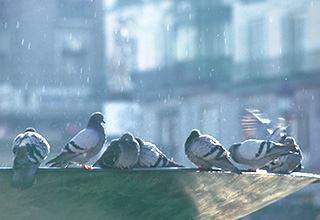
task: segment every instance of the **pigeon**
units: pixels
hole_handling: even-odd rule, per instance
[[[13,169],[13,175],[10,186],[17,189],[26,189],[32,187],[35,173],[36,173],[40,165],[46,158],[50,151],[50,145],[44,137],[37,133],[35,129],[30,127],[23,132],[25,133],[20,134],[14,139],[13,144],[13,152],[14,156]]]
[[[245,140],[246,139],[251,139],[266,140],[273,141],[279,143],[284,143],[284,141],[286,137],[286,130],[287,126],[285,126],[285,119],[281,118],[279,118],[279,122],[278,126],[274,129],[272,129],[271,122],[271,121],[268,117],[263,114],[258,110],[252,110],[244,109],[241,114],[241,122],[242,132]]]
[[[262,169],[271,172],[279,173],[283,173],[287,174],[293,172],[300,172],[303,167],[302,164],[302,153],[299,147],[296,143],[293,137],[287,137],[287,141],[295,145],[295,148],[291,150],[289,154],[284,156],[282,156],[274,160],[269,162],[263,166],[258,169]]]
[[[208,135],[201,135],[200,131],[196,129],[193,129],[190,134],[185,143],[185,152],[189,160],[194,164],[200,168],[210,168],[214,166],[222,169],[227,171],[231,171],[236,173],[241,174],[241,171],[231,163],[229,153],[216,139]]]
[[[242,113],[242,117],[241,122],[243,135],[247,140],[252,138],[264,140],[269,140],[284,144],[287,136],[285,121],[283,118],[279,118],[279,122],[278,127],[274,129],[275,130],[270,129],[271,125],[271,121],[265,116],[262,115],[259,110],[244,110]],[[289,173],[293,171],[299,172],[303,168],[302,163],[302,153],[298,145],[296,144],[294,139],[291,137],[286,141],[291,140],[296,147],[297,148],[287,155],[282,156],[274,160],[269,162],[260,168],[271,172],[285,173]]]
[[[269,162],[281,156],[290,154],[290,151],[296,149],[296,144],[292,142],[291,138],[286,138],[284,144],[278,143],[272,141],[252,139],[245,140],[244,142],[234,144],[230,147],[229,151],[233,160],[238,163],[248,165],[254,167],[259,167],[263,166]]]
[[[90,159],[99,153],[105,142],[106,138],[102,124],[104,121],[104,116],[99,112],[94,112],[90,117],[87,127],[82,130],[71,139],[65,146],[62,150],[61,153],[46,163],[47,164],[51,164],[50,167],[61,167],[65,168],[72,164],[82,164],[83,167],[88,168],[92,168],[84,164],[90,160]]]
[[[124,133],[119,139],[112,140],[110,144],[107,148],[106,150],[97,162],[93,165],[94,167],[109,168],[121,168],[119,169],[131,168],[135,165],[138,160],[140,149],[139,145],[135,138],[134,138],[132,134],[128,133]]]
[[[140,152],[137,164],[137,167],[146,168],[167,167],[182,167],[184,166],[178,164],[170,159],[153,144],[148,142],[143,141],[141,138],[135,138],[139,144],[140,148]]]

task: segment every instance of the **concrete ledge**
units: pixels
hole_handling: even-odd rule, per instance
[[[98,168],[91,170],[76,168],[63,169],[59,168],[40,168],[36,175],[34,186],[30,189],[20,191],[9,187],[12,173],[11,168],[0,168],[0,212],[3,219],[236,219],[256,211],[298,190],[309,184],[320,181],[319,175],[300,173],[295,173],[288,175],[246,172],[241,175],[214,170],[210,171],[200,171],[196,169],[184,168],[137,169],[129,170],[102,170]]]

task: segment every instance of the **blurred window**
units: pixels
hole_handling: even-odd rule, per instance
[[[283,53],[289,55],[298,55],[302,53],[305,49],[306,45],[305,41],[306,37],[306,17],[302,14],[290,14],[282,19],[282,39]]]
[[[267,42],[267,38],[266,34],[267,34],[265,21],[261,18],[257,19],[255,19],[250,21],[248,25],[248,48],[249,56],[250,60],[256,60],[263,59],[267,54],[266,55]]]
[[[198,49],[197,47],[198,45],[197,39],[198,39],[197,29],[193,26],[189,25],[181,25],[183,26],[178,27],[176,39],[177,51],[177,60],[180,61],[186,61],[194,59],[196,57]]]
[[[175,112],[173,113],[165,114],[161,114],[160,117],[160,132],[161,138],[160,136],[161,147],[164,151],[166,153],[169,155],[177,155],[178,150],[177,147],[178,142],[179,138],[179,126],[178,122],[177,113]]]
[[[201,115],[202,115],[201,122],[200,120],[203,133],[209,134],[214,136],[215,138],[219,139],[220,133],[220,119],[219,121],[220,115],[220,111],[218,106],[208,106],[204,108]]]

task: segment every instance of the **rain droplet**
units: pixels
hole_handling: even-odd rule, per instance
[[[5,30],[7,27],[7,22],[5,22],[4,27]]]
[[[24,39],[22,39],[21,44],[22,45],[24,45]]]
[[[90,77],[87,77],[87,83],[89,83],[90,79]]]
[[[25,91],[28,87],[28,83],[25,83]]]
[[[166,30],[169,31],[170,29],[170,25],[168,23],[166,26]]]
[[[28,43],[28,45],[27,49],[29,50],[31,47],[31,43]]]
[[[269,22],[272,23],[273,23],[273,17],[271,17],[273,16],[269,17]]]
[[[20,28],[20,23],[21,22],[17,21],[16,26],[16,28]]]
[[[80,68],[80,73],[83,73],[83,67]]]

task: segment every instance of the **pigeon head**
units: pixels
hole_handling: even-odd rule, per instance
[[[189,139],[193,139],[199,137],[201,134],[199,130],[195,129],[193,129],[190,134],[188,138]]]
[[[237,150],[237,149],[241,144],[242,143],[235,143],[237,144],[233,144],[229,149],[230,154],[233,155],[231,154]]]
[[[288,145],[296,145],[296,143],[293,137],[286,137],[285,140],[285,144]]]
[[[101,125],[101,123],[105,123],[103,114],[99,112],[94,112],[96,113],[93,113],[90,117],[87,127],[95,127],[99,125]]]
[[[292,148],[291,150],[295,150],[299,149],[299,148],[294,138],[292,137],[286,137],[284,143],[284,145],[289,146],[293,147]]]
[[[185,143],[185,152],[188,152],[190,148],[191,143],[195,140],[194,139],[198,138],[200,135],[200,131],[196,129],[193,129],[187,139]]]
[[[36,132],[35,128],[31,127],[29,127],[25,129],[24,133],[29,132]]]
[[[123,134],[120,139],[123,141],[133,141],[134,138],[133,135],[127,132],[128,133]]]
[[[197,129],[193,129],[191,132],[190,136],[192,136],[199,137],[201,134],[199,130]]]

